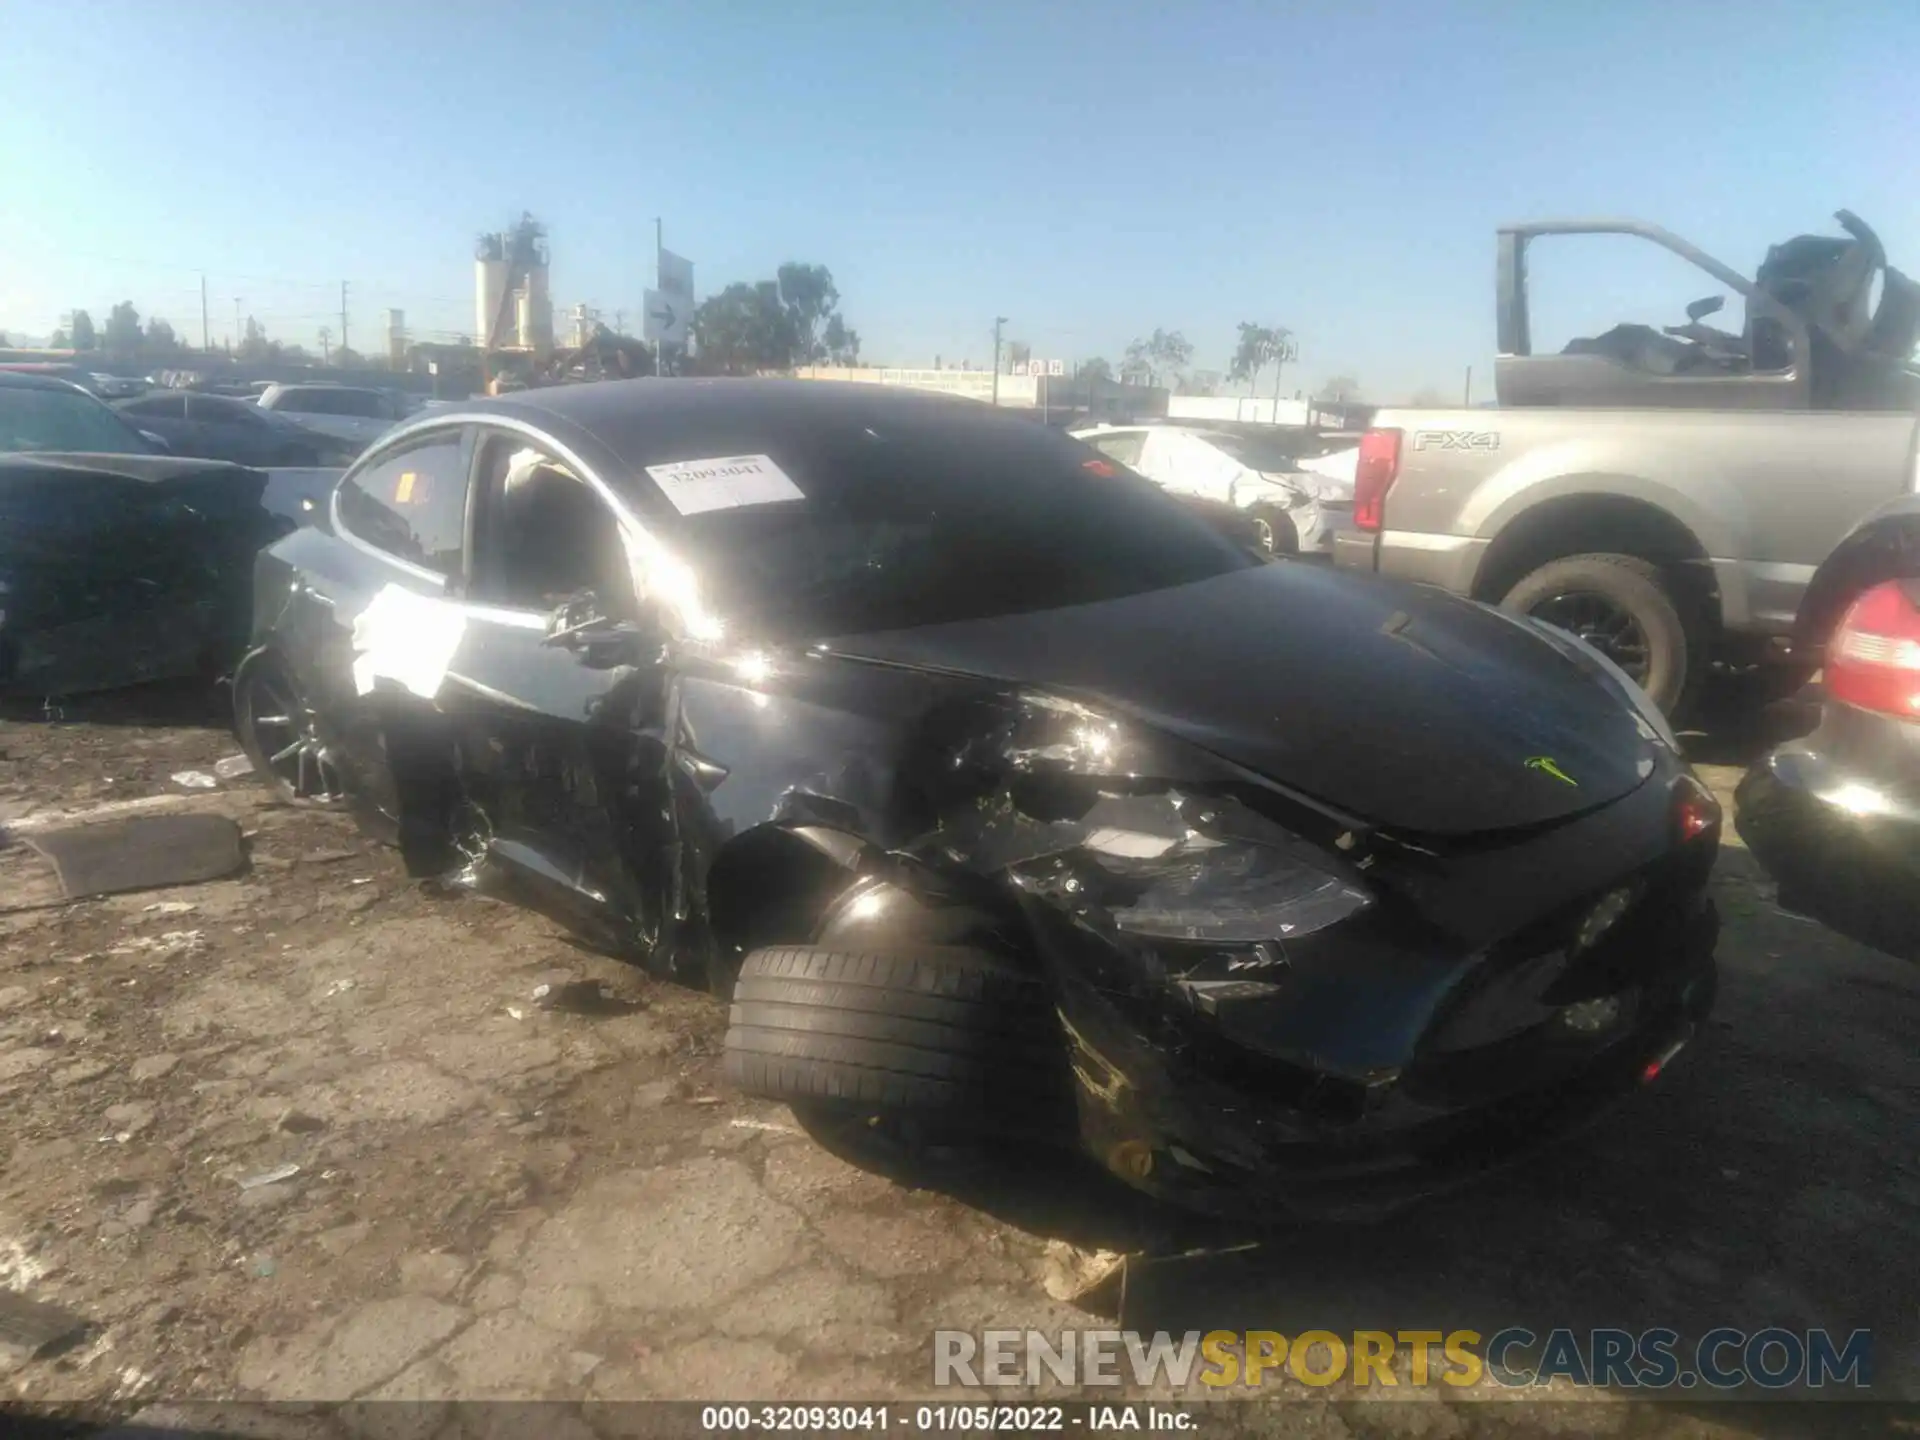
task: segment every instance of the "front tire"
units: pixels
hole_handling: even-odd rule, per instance
[[[316,714],[288,670],[270,652],[258,651],[243,660],[234,677],[234,716],[236,737],[260,779],[274,789],[283,800],[299,803],[331,804],[346,798],[343,777],[332,753],[319,734]]]
[[[1049,991],[1042,981],[993,956],[963,947],[929,946],[850,950],[791,945],[754,951],[745,958],[735,984],[725,1048],[725,1078],[741,1091],[789,1103],[806,1122],[837,1115],[843,1134],[861,1117],[896,1124],[904,1119],[929,1132],[1039,1136],[1059,1134],[1074,1110],[1065,1046]]]
[[[1556,560],[1527,574],[1502,598],[1501,609],[1556,625],[1593,645],[1629,675],[1670,718],[1682,716],[1694,700],[1705,665],[1704,647],[1691,632],[1680,605],[1658,565],[1635,556],[1594,552]]]

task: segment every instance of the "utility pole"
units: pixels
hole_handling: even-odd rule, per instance
[[[341,286],[340,338],[343,351],[349,349],[348,336],[348,282],[342,280]]]
[[[996,317],[994,324],[994,340],[992,366],[993,375],[992,382],[992,405],[998,406],[1002,335],[1003,326],[1007,323],[1007,317]]]
[[[318,338],[323,350],[323,365],[330,363],[330,345],[331,333],[329,329],[323,326],[318,330]]]
[[[625,311],[617,309],[614,313],[614,332],[618,335],[624,335],[624,319]]]
[[[200,278],[201,303],[203,327],[202,346],[203,352],[210,351],[210,336],[208,312],[208,289],[206,276],[203,271]]]
[[[233,344],[233,350],[237,355],[242,341],[242,317],[243,299],[235,296],[234,300],[235,310],[235,320]]]
[[[663,280],[664,234],[662,217],[656,217],[656,282],[655,293],[664,299],[665,293]],[[668,375],[678,373],[671,366],[669,343],[664,336],[654,344],[655,375]],[[643,336],[645,326],[643,316]]]
[[[1471,408],[1472,378],[1472,366],[1466,366],[1463,399],[1463,408]]]

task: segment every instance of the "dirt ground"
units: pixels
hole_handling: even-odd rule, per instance
[[[724,1016],[715,1003],[574,947],[544,921],[478,898],[433,898],[335,814],[278,805],[246,779],[188,793],[167,778],[235,753],[216,713],[192,697],[146,695],[0,722],[0,822],[166,794],[242,821],[252,862],[240,878],[186,889],[0,913],[0,1286],[71,1309],[90,1327],[64,1354],[0,1364],[0,1400],[129,1406],[195,1401],[498,1398],[880,1399],[931,1394],[930,1331],[994,1327],[1083,1328],[1105,1323],[1048,1295],[1060,1241],[1126,1247],[1137,1217],[1092,1186],[948,1194],[903,1188],[839,1162],[795,1131],[785,1110],[725,1092],[717,1071]],[[1129,1329],[1475,1329],[1625,1326],[1872,1329],[1876,1396],[1920,1399],[1920,1166],[1912,1149],[1920,1106],[1920,976],[1773,906],[1768,884],[1734,842],[1720,865],[1724,980],[1716,1022],[1664,1077],[1575,1143],[1385,1226],[1283,1231],[1259,1250],[1131,1268],[1122,1319]],[[1286,1427],[1324,1435],[1509,1433],[1506,1405],[1463,1391],[1402,1405],[1295,1387]],[[1706,1404],[1674,1411],[1597,1398],[1563,1429],[1668,1434],[1764,1434],[1788,1423]],[[36,897],[28,855],[0,849],[0,912]],[[534,992],[580,980],[603,981],[611,1000],[554,1010]],[[1711,764],[1702,771],[1725,795],[1739,770]],[[1707,759],[1739,761],[1740,745],[1706,745]]]

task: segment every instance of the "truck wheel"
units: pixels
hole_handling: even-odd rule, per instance
[[[748,1093],[781,1100],[811,1114],[823,1108],[864,1116],[911,1117],[941,1129],[1032,1130],[1058,1126],[1073,1111],[1066,1050],[1050,994],[1041,981],[994,957],[965,948],[929,946],[854,951],[790,945],[754,951],[745,958],[736,982],[725,1044],[724,1074],[731,1084]]]
[[[1682,613],[1657,566],[1636,556],[1593,553],[1564,558],[1540,567],[1520,580],[1501,601],[1502,610],[1533,617],[1572,633],[1597,648],[1634,680],[1670,718],[1681,714],[1691,702],[1705,667]]]

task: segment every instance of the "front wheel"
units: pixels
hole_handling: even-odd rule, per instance
[[[967,1133],[1031,1136],[1074,1134],[1071,1080],[1064,1037],[1045,982],[981,951],[951,946],[848,947],[783,946],[753,951],[744,959],[734,987],[723,1061],[727,1080],[739,1090],[799,1107],[804,1121],[863,1142],[940,1147]]]
[[[1632,555],[1593,553],[1556,560],[1527,574],[1505,595],[1500,608],[1552,624],[1592,645],[1634,680],[1670,718],[1684,713],[1696,693],[1706,661],[1659,566]]]
[[[243,661],[234,678],[235,735],[258,775],[288,801],[331,804],[345,797],[344,781],[332,752],[320,736],[316,716],[297,683],[270,653],[258,652]]]

